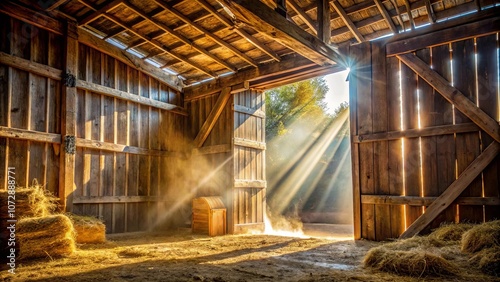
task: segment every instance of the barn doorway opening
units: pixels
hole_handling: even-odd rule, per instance
[[[349,89],[347,80],[348,70],[323,77],[319,77],[272,89],[266,91],[266,167],[268,183],[266,233],[294,236],[353,237],[353,210],[350,145],[349,134]]]

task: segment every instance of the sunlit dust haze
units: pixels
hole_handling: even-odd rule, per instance
[[[293,133],[294,144],[286,143],[278,137],[272,140],[268,140],[269,150],[277,148],[284,157],[282,162],[267,167],[268,183],[268,219],[266,219],[266,233],[287,236],[303,237],[302,222],[352,224],[352,188],[350,156],[348,110],[344,110],[335,118],[327,121],[327,125],[323,128],[312,128],[306,124],[291,124],[290,129]]]

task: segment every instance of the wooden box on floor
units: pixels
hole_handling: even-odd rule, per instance
[[[202,197],[193,199],[192,210],[192,233],[200,233],[207,234],[210,236],[226,235],[226,209],[222,201],[221,197]]]

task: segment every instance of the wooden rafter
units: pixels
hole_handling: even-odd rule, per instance
[[[470,100],[457,89],[450,85],[450,83],[436,72],[428,65],[420,59],[414,54],[397,55],[398,60],[399,59],[421,77],[430,85],[435,89],[447,100],[455,106],[458,110],[469,118],[489,135],[498,142],[500,142],[500,127],[497,121],[491,117],[479,108]]]
[[[312,32],[316,35],[318,34],[318,28],[316,23],[312,20],[308,14],[304,12],[304,10],[294,1],[296,0],[287,0],[287,2],[291,8],[293,10],[294,10],[298,17],[310,28]]]
[[[176,76],[167,73],[157,68],[150,64],[145,62],[139,58],[109,43],[94,36],[84,29],[79,29],[79,41],[96,49],[106,54],[110,55],[135,68],[142,71],[166,83],[171,87],[178,91],[182,91],[184,85],[180,79]]]
[[[458,198],[458,197],[481,172],[493,161],[500,151],[500,144],[496,142],[493,142],[472,162],[448,188],[426,209],[425,213],[415,220],[399,238],[408,238],[416,235],[432,222],[435,218]]]
[[[202,72],[212,77],[216,77],[217,75],[211,71],[200,65],[188,59],[183,56],[171,51],[168,47],[164,46],[161,42],[152,38],[147,35],[142,34],[142,33],[131,26],[125,23],[121,22],[121,20],[112,15],[108,14],[104,14],[105,17],[117,24],[128,30],[137,36],[149,42],[149,43],[173,57],[190,65]]]
[[[86,6],[89,7],[95,11],[89,15],[78,21],[78,25],[82,26],[87,24],[93,21],[103,15],[109,11],[114,9],[118,6],[124,2],[124,0],[116,0],[106,3],[102,6],[98,8],[95,8],[87,1],[80,0],[81,3],[86,3]]]
[[[317,8],[318,30],[318,38],[321,40],[326,43],[330,43],[331,34],[330,15],[330,9],[329,0],[317,0],[318,10]]]
[[[390,0],[391,3],[394,7],[397,15],[397,19],[401,27],[403,32],[405,31],[405,27],[404,22],[401,15],[401,12],[397,4],[397,1],[395,0]]]
[[[425,0],[425,5],[429,21],[432,24],[436,22],[436,16],[432,7],[430,0]]]
[[[200,32],[204,34],[204,36],[208,37],[218,44],[228,49],[233,53],[251,65],[257,67],[257,63],[251,58],[234,47],[217,36],[211,32],[202,27],[201,25],[194,22],[184,15],[176,10],[176,9],[169,4],[164,1],[160,0],[154,0],[159,6],[170,12],[185,23],[188,24]]]
[[[284,18],[260,1],[242,0],[222,0],[223,4],[235,15],[237,19],[268,36],[281,44],[320,65],[339,63],[343,61],[340,55],[329,45],[315,37],[296,25]]]
[[[340,16],[340,17],[357,40],[358,42],[362,42],[366,40],[365,39],[364,37],[359,31],[355,25],[346,13],[343,8],[337,0],[336,0],[331,2],[331,3],[333,7]]]
[[[196,44],[181,34],[173,30],[166,25],[156,20],[152,17],[148,15],[139,8],[128,1],[125,1],[124,4],[130,9],[162,30],[183,42],[183,43],[188,45],[200,53],[205,55],[213,60],[219,64],[232,71],[236,71],[237,69],[223,60],[217,57]]]
[[[56,9],[63,4],[69,0],[56,0],[51,3],[48,4],[51,4],[45,7],[44,6],[45,10],[46,11],[52,11]]]
[[[134,24],[127,23],[123,23],[120,19],[110,14],[102,13],[101,15],[105,17],[121,27],[125,30],[127,30],[131,32],[145,41],[151,44],[163,52],[168,54],[178,60],[182,61],[204,73],[212,77],[216,77],[217,75],[211,71],[207,70],[202,66],[195,62],[193,62],[187,58],[172,51],[167,47],[157,40],[152,38],[148,35],[144,35],[133,27]],[[88,2],[88,0],[77,0],[82,3],[86,3],[86,6],[96,11],[98,10],[92,7],[91,3]],[[123,2],[124,0],[119,1]]]
[[[199,132],[194,140],[194,144],[195,148],[199,148],[203,146],[203,144],[206,140],[211,132],[231,96],[231,87],[227,87],[223,88],[214,106],[206,120],[202,126]]]
[[[389,25],[389,27],[394,34],[398,34],[398,30],[395,25],[385,6],[384,5],[381,0],[374,0],[375,3],[379,11],[388,25]]]
[[[413,31],[415,28],[415,22],[413,18],[412,12],[411,5],[409,1],[410,0],[404,0],[405,5],[407,14],[410,22],[411,28]]]
[[[280,57],[275,52],[265,45],[260,42],[254,37],[235,25],[221,13],[220,13],[212,6],[205,0],[194,0],[198,3],[211,14],[228,27],[234,28],[234,31],[244,38],[249,42],[276,61],[280,61]]]

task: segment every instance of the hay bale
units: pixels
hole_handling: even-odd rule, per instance
[[[72,214],[68,214],[68,215],[72,222],[75,230],[75,239],[76,243],[84,244],[87,243],[104,243],[106,240],[105,234],[106,228],[103,222],[95,217],[83,216]]]
[[[365,257],[363,262],[366,267],[371,267],[381,271],[402,275],[415,277],[438,276],[454,276],[458,271],[458,267],[454,264],[441,257],[421,250],[400,251],[389,250],[382,246],[370,250]]]
[[[414,237],[402,240],[398,240],[394,242],[390,243],[384,245],[384,248],[388,250],[401,251],[405,251],[425,249],[439,248],[448,244],[441,240],[439,240],[433,237],[425,236],[416,236]]]
[[[460,241],[462,237],[463,233],[464,233],[474,227],[475,225],[471,224],[462,223],[458,224],[449,224],[443,225],[440,227],[434,230],[433,231],[428,237],[433,238],[440,241]]]
[[[500,246],[500,219],[495,221],[487,222],[476,226],[465,232],[462,237],[461,247],[462,252],[475,253],[484,249],[493,247]]]
[[[483,272],[489,275],[500,277],[500,247],[496,246],[498,247],[487,248],[480,251],[475,254],[470,260],[471,263],[479,268]]]
[[[45,217],[25,218],[20,220],[17,225],[17,237],[20,247],[19,259],[24,260],[36,258],[41,258],[50,257],[50,258],[67,256],[72,254],[75,249],[74,234],[73,226],[70,219],[67,216],[59,214]]]
[[[17,188],[15,195],[15,212],[16,218],[37,217],[42,217],[51,214],[56,208],[58,199],[50,194],[49,192],[45,191],[42,185],[38,185],[34,180],[34,185],[27,188]],[[0,191],[0,202],[5,203],[9,200],[9,195],[7,190]],[[0,209],[0,219],[7,219],[8,215],[7,204]]]

